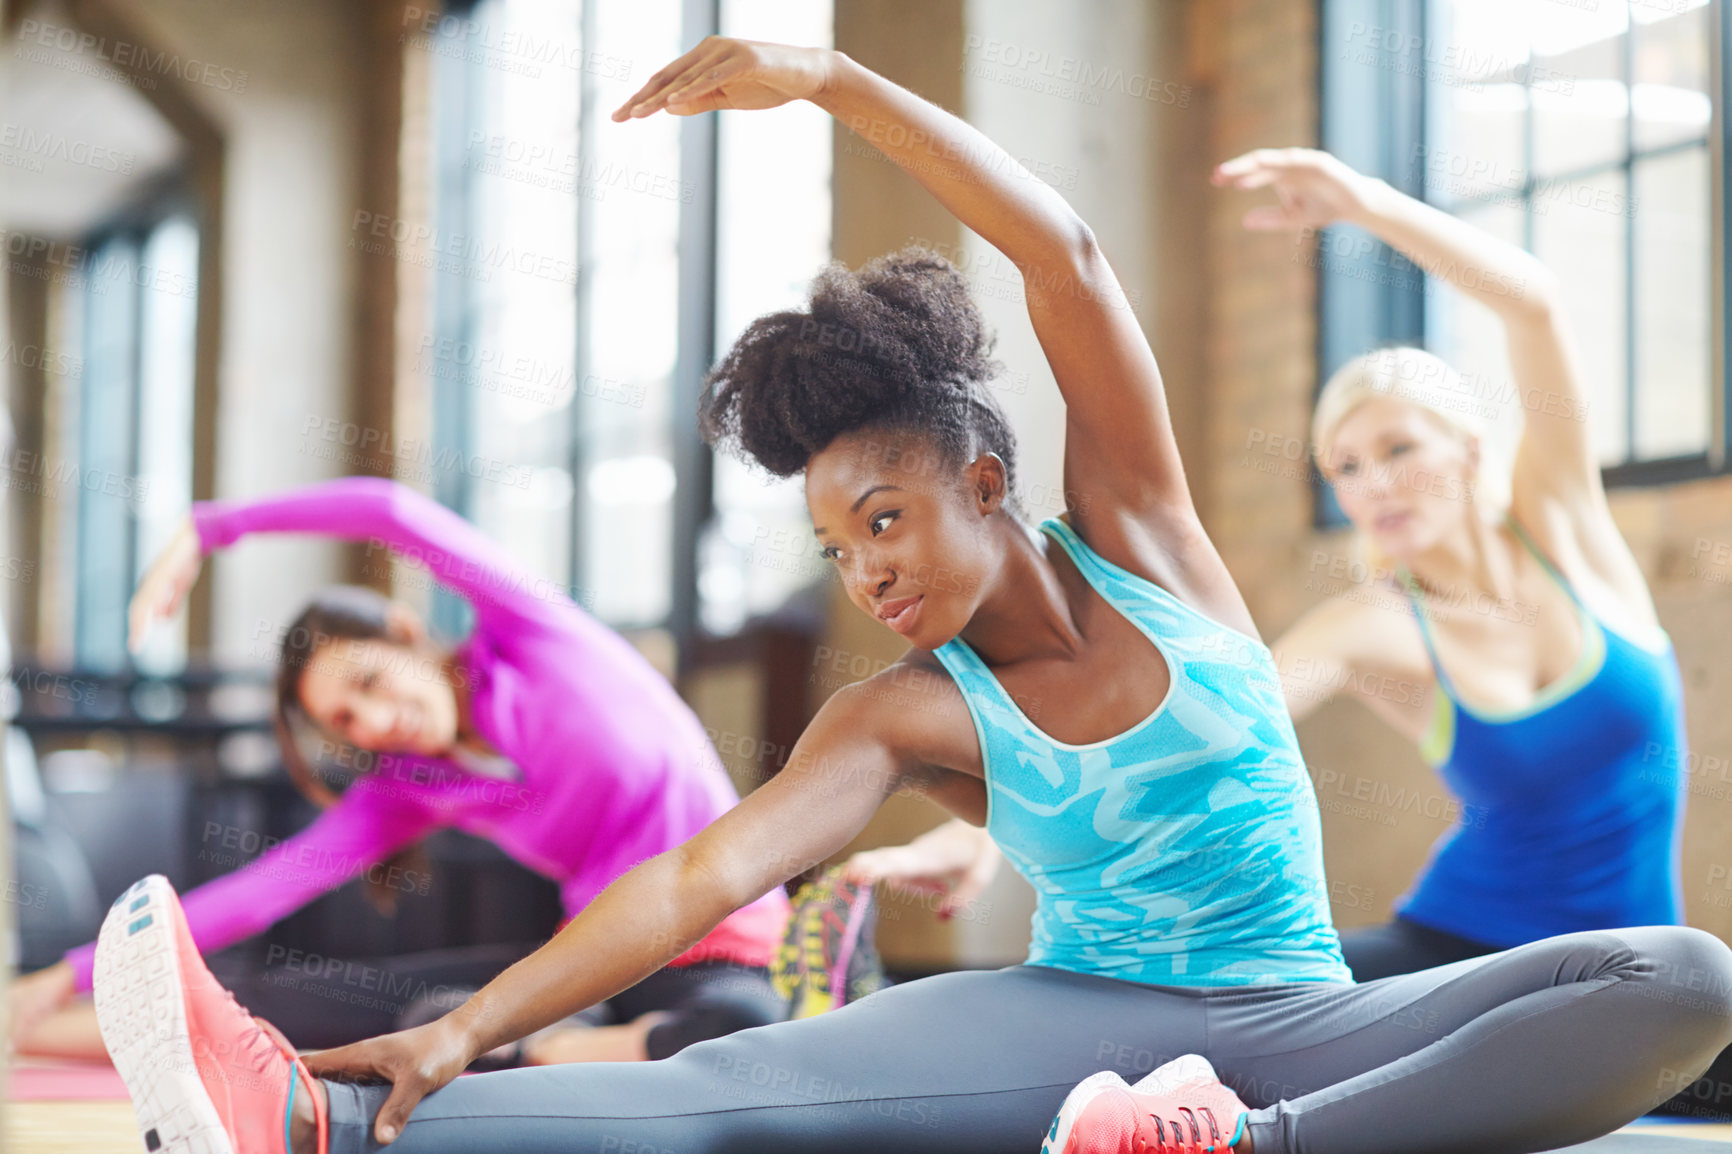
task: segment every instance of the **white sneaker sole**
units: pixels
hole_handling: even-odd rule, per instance
[[[1113,1089],[1126,1089],[1126,1083],[1115,1071],[1101,1071],[1079,1082],[1067,1095],[1041,1147],[1041,1154],[1065,1154],[1075,1123],[1093,1100],[1101,1094]]]
[[[152,875],[131,886],[111,908],[100,931],[95,957],[93,983],[95,1008],[104,1044],[130,1095],[147,1154],[234,1154],[232,1143],[200,1076],[187,1026],[181,972],[175,943],[172,887],[161,875]]]

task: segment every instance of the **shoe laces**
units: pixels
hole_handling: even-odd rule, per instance
[[[1209,1154],[1223,1150],[1226,1141],[1212,1109],[1204,1107],[1177,1106],[1171,1114],[1165,1116],[1151,1112],[1144,1113],[1136,1135],[1135,1154]],[[1203,1126],[1199,1124],[1199,1116],[1207,1127],[1208,1139],[1205,1143]]]

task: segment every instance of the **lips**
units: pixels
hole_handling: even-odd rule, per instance
[[[1379,532],[1387,532],[1400,527],[1410,519],[1411,511],[1405,511],[1386,513],[1378,516],[1375,520],[1374,525]]]
[[[898,633],[906,633],[917,616],[923,595],[917,595],[895,599],[882,603],[876,610],[877,617]]]

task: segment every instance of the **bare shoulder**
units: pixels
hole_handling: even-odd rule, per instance
[[[1405,594],[1390,581],[1380,581],[1335,594],[1311,607],[1276,640],[1272,646],[1284,677],[1303,676],[1307,671],[1332,670],[1338,674],[1364,674],[1425,679],[1431,668],[1422,637]],[[1364,679],[1354,679],[1357,687]]]
[[[1319,647],[1346,661],[1353,661],[1379,649],[1392,625],[1412,627],[1411,619],[1401,619],[1390,611],[1402,598],[1402,593],[1391,585],[1379,583],[1336,594],[1325,599],[1306,612],[1289,633],[1301,633]]]
[[[1141,512],[1102,502],[1083,502],[1073,506],[1062,518],[1099,557],[1155,584],[1217,622],[1255,638],[1261,637],[1239,590],[1211,539],[1193,510],[1161,505]]]
[[[916,764],[932,768],[956,770],[977,776],[981,773],[978,740],[970,710],[958,685],[941,661],[930,651],[912,648],[899,659],[865,680],[849,687],[873,713],[878,723],[895,735],[899,748]]]
[[[986,815],[985,772],[978,736],[967,703],[947,670],[929,651],[913,650],[871,677],[839,689],[825,704],[813,725],[824,728],[823,746],[832,751],[861,750],[895,767],[894,790],[921,796],[974,824],[982,824]]]
[[[1417,741],[1424,736],[1435,684],[1424,642],[1402,592],[1386,581],[1335,595],[1312,607],[1277,640],[1273,646],[1290,712],[1298,720],[1338,693],[1354,698],[1401,733]]]

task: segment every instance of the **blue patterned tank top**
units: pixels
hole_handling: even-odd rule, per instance
[[[1119,736],[1079,746],[1052,739],[1031,722],[979,657],[959,636],[935,650],[968,704],[979,737],[988,795],[988,832],[1038,894],[1028,963],[1151,984],[1209,986],[1304,982],[1351,983],[1329,912],[1316,800],[1283,699],[1273,658],[1263,643],[1209,619],[1157,585],[1098,556],[1064,521],[1050,517],[1039,526],[1062,546],[1090,585],[1152,641],[1168,662],[1172,686],[1153,714]]]

